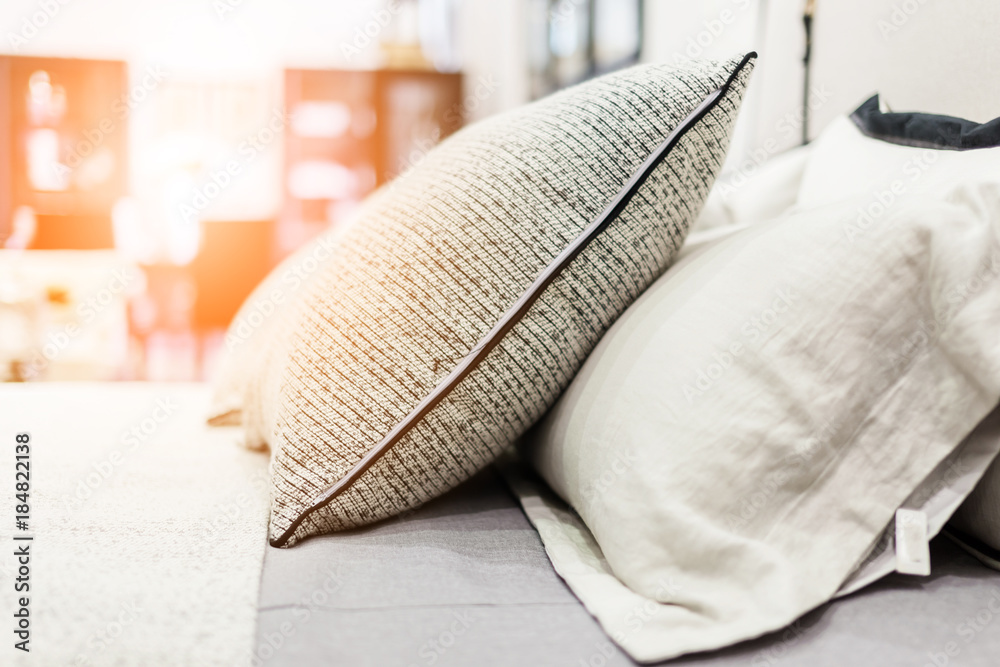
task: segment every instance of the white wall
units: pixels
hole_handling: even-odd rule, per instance
[[[125,59],[138,69],[152,62],[186,76],[255,76],[263,70],[287,67],[313,68],[374,67],[379,62],[376,44],[359,49],[360,54],[345,55],[363,28],[388,5],[388,0],[4,0],[0,5],[0,53],[73,57]],[[473,76],[492,74],[506,83],[493,104],[502,109],[521,102],[526,94],[525,50],[523,40],[524,0],[456,0],[456,21],[462,67]],[[23,38],[25,22],[34,23],[32,16],[43,16],[46,25],[28,29],[36,35]],[[40,7],[49,4],[58,8],[52,18],[46,18]]]
[[[473,121],[520,105],[528,101],[529,89],[527,50],[525,39],[525,0],[461,0],[457,6],[457,31],[463,71],[466,76],[466,109],[468,118]]]
[[[1000,116],[1000,2],[992,0],[819,0],[817,12],[815,44],[815,70],[818,81],[826,82],[834,92],[832,102],[816,119],[822,125],[836,114],[853,107],[871,92],[880,91],[893,109],[900,110],[917,110],[964,117],[981,122]]]
[[[761,34],[765,21],[760,0],[705,0],[701,2],[686,2],[682,0],[647,0],[643,60],[647,62],[674,62],[691,59],[725,59],[754,50],[758,51],[759,57],[734,133],[725,170],[737,169],[740,162],[755,150],[760,137],[768,138],[779,130],[762,126],[758,112],[760,99],[771,55],[761,48]]]
[[[355,28],[362,26],[383,3],[371,0],[149,0],[5,0],[0,6],[0,52],[17,54],[122,59],[140,65],[153,61],[173,71],[205,75],[230,75],[257,72],[266,67],[338,67],[348,64],[338,45],[350,41]],[[11,39],[11,34],[23,36],[25,20],[38,24],[31,17],[40,15],[43,5],[58,6],[58,11],[23,44]],[[358,57],[362,64],[373,64],[376,54],[373,46]]]
[[[1000,84],[996,84],[1000,66],[1000,2],[990,0],[817,0],[814,24],[811,88],[810,135],[813,139],[833,117],[850,112],[876,91],[895,109],[949,114],[982,122],[1000,116]],[[752,155],[768,157],[800,143],[803,72],[804,33],[802,15],[806,0],[648,0],[645,60],[669,62],[679,55],[720,58],[753,49],[761,54],[738,124],[727,168],[731,169]],[[720,26],[724,11],[729,11],[733,19]]]

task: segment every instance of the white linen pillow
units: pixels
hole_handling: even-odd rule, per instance
[[[803,173],[796,203],[799,208],[812,208],[854,197],[867,197],[856,207],[860,222],[880,217],[886,208],[902,195],[922,192],[941,195],[958,184],[983,180],[1000,181],[1000,147],[971,150],[956,150],[896,144],[866,136],[849,116],[842,116],[833,120],[814,142]]]
[[[633,658],[647,662],[720,647],[780,628],[834,596],[870,553],[897,510],[916,494],[1000,399],[1000,216],[1000,186],[958,188],[948,198],[904,196],[859,235],[846,235],[860,200],[794,214],[749,228],[683,260],[652,286],[608,332],[559,402],[524,445],[524,454],[589,527],[606,563],[599,588],[609,593],[591,596],[588,608]],[[646,632],[628,634],[628,615],[636,606],[613,594],[609,571],[639,599],[656,605],[656,623]],[[574,578],[597,581],[584,571],[563,575],[575,591]]]
[[[813,143],[802,178],[796,204],[800,208],[816,207],[851,197],[865,197],[857,208],[854,224],[844,231],[852,236],[867,227],[901,196],[910,193],[922,193],[939,197],[961,183],[988,181],[1000,184],[1000,119],[981,124],[957,118],[921,113],[892,113],[875,95],[850,115],[835,119]],[[1000,465],[994,465],[984,476],[977,489],[956,515],[955,528],[950,535],[987,564],[997,567],[1000,562]]]
[[[519,500],[529,520],[538,532],[554,568],[590,612],[596,617],[612,638],[638,660],[662,650],[664,630],[674,619],[660,616],[661,609],[668,604],[635,593],[616,578],[593,535],[577,514],[552,492],[537,476],[525,474],[524,466],[513,458],[500,461],[500,468],[508,484]],[[928,537],[937,535],[953,512],[980,478],[984,469],[1000,450],[1000,408],[997,408],[950,454],[904,503],[902,507],[922,510],[928,517]],[[851,594],[895,569],[895,556],[892,548],[895,530],[894,521],[886,529],[865,560],[836,593],[837,598]],[[680,589],[679,580],[664,579],[661,583],[661,599],[668,599]],[[960,543],[968,551],[991,567],[1000,567],[1000,561]]]

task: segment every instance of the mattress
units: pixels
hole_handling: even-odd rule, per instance
[[[554,572],[538,536],[497,472],[491,468],[439,499],[402,518],[355,531],[309,539],[293,549],[266,549],[255,652],[268,666],[335,665],[434,665],[438,667],[533,665],[613,667],[636,665],[606,635]],[[995,667],[1000,650],[1000,572],[987,568],[943,537],[931,542],[933,573],[927,578],[892,575],[856,593],[821,607],[780,632],[719,651],[685,657],[663,664],[721,667],[799,665],[821,667],[946,664]]]
[[[3,500],[0,613],[5,620],[0,665],[44,667],[150,666],[234,666],[250,664],[267,519],[267,458],[241,448],[237,429],[210,429],[204,423],[209,394],[205,386],[176,384],[50,384],[0,384],[0,496]],[[14,446],[16,433],[31,434],[28,530],[17,530],[14,518]],[[11,620],[19,596],[29,596],[30,653],[15,649]],[[18,567],[12,546],[30,545],[28,592],[15,593],[10,581]]]
[[[0,652],[2,665],[251,665],[255,666],[366,665],[510,665],[625,666],[634,664],[610,640],[555,573],[538,536],[497,471],[491,467],[447,495],[401,517],[362,529],[310,539],[290,550],[266,547],[267,456],[240,449],[238,429],[205,427],[208,392],[204,386],[171,384],[0,384],[0,438],[7,442],[0,464],[4,523],[0,612],[10,620],[16,601],[9,582],[16,573],[11,537],[31,535],[31,654],[16,651],[11,636]],[[783,631],[724,650],[675,660],[669,665],[994,665],[1000,652],[1000,573],[985,567],[942,537],[932,543],[933,574],[926,578],[893,575],[857,593],[820,608]],[[29,531],[14,528],[13,447],[15,433],[28,431],[32,438],[32,483]]]

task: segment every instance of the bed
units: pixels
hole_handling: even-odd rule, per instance
[[[266,547],[266,456],[240,449],[237,429],[205,427],[208,388],[200,385],[56,384],[0,387],[0,433],[8,440],[27,426],[31,428],[33,484],[32,638],[28,655],[4,646],[5,664],[22,665],[570,665],[632,665],[555,573],[539,539],[505,480],[512,470],[491,467],[449,494],[401,518],[351,532],[311,539],[291,550]],[[942,536],[932,543],[933,574],[926,579],[892,575],[869,588],[814,611],[784,631],[720,651],[680,658],[675,665],[839,665],[938,664],[993,665],[1000,650],[1000,572],[988,569]],[[144,427],[152,432],[121,459],[78,508],[70,501],[91,473],[117,449],[124,451],[123,435]],[[4,550],[5,580],[13,570],[12,549]],[[11,479],[12,456],[5,456],[3,476]],[[8,615],[14,600],[5,590],[3,614]]]
[[[491,468],[446,496],[400,520],[345,535],[316,538],[292,550],[267,549],[263,572],[256,648],[260,656],[278,635],[284,645],[262,664],[285,666],[319,664],[426,665],[636,665],[606,635],[555,573],[536,534],[498,471]],[[952,658],[961,665],[993,665],[1000,646],[1000,635],[989,626],[1000,613],[988,610],[992,599],[1000,610],[1000,573],[986,568],[943,537],[932,543],[933,575],[925,580],[895,574],[863,591],[816,610],[781,632],[719,651],[685,657],[664,664],[719,666],[754,665],[870,666],[931,664],[953,644]],[[325,604],[312,606],[311,595],[323,588],[331,567],[336,587]],[[307,621],[301,611],[312,609]]]
[[[545,489],[530,467],[513,458],[490,466],[445,495],[400,516],[365,527],[310,538],[289,549],[268,546],[269,491],[268,455],[244,449],[241,428],[207,426],[212,390],[204,384],[52,384],[0,385],[0,439],[6,443],[0,478],[14,480],[16,434],[31,434],[31,513],[24,531],[8,522],[4,538],[17,549],[30,542],[30,654],[5,645],[2,665],[253,665],[556,665],[601,667],[637,664],[612,640],[559,574],[523,504],[531,499],[514,491],[524,482]],[[988,568],[944,534],[930,542],[932,573],[925,578],[894,574],[814,610],[779,631],[723,649],[683,656],[669,665],[943,665],[993,666],[1000,654],[1000,571]],[[943,45],[968,44],[969,4],[959,11],[960,34],[936,32],[949,8],[927,5],[890,41],[874,30],[864,50],[842,36],[861,15],[872,26],[895,5],[855,1],[822,8],[829,21],[818,20],[813,84],[833,90],[834,98],[814,114],[810,137],[885,81],[898,104],[984,120],[995,115],[997,89],[969,82],[976,62],[995,63],[995,7],[980,23],[988,48],[951,48],[937,79],[960,80],[975,94],[928,98],[925,76],[913,77],[915,56],[928,58],[927,39]],[[741,122],[745,154],[732,158],[739,178],[752,145],[772,145],[775,154],[792,146],[799,136],[782,131],[782,118],[800,110],[800,3],[774,2],[762,35],[766,60]],[[21,567],[13,548],[4,548],[0,563],[4,581],[0,612],[10,620],[21,605],[10,588]],[[795,172],[808,147],[772,159]],[[710,197],[706,211],[739,221]],[[4,482],[5,508],[16,506],[14,485]],[[545,501],[555,508],[563,501],[550,494]],[[720,39],[718,49],[734,48],[728,39]]]
[[[235,429],[209,429],[203,424],[209,389],[198,385],[87,383],[0,385],[0,431],[6,442],[3,467],[5,512],[4,555],[0,563],[4,575],[3,616],[12,619],[16,600],[10,581],[19,567],[11,547],[26,544],[16,538],[30,535],[30,653],[3,646],[4,665],[244,665],[254,635],[260,570],[264,549],[267,511],[266,458],[239,448]],[[30,433],[30,511],[27,531],[16,530],[6,508],[14,507],[14,442],[17,433]]]

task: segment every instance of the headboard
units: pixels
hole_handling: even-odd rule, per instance
[[[813,24],[811,82],[813,107],[810,113],[809,134],[812,139],[835,117],[850,111],[876,91],[895,111],[915,110],[957,116],[981,122],[1000,116],[1000,3],[995,0],[816,0]],[[733,148],[745,154],[769,143],[774,154],[800,143],[801,132],[789,132],[788,123],[794,124],[802,106],[804,31],[802,17],[806,0],[758,0],[756,43],[747,45],[758,50],[761,56],[741,120],[741,144]]]

